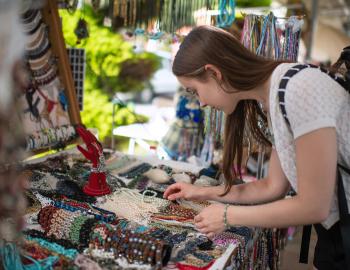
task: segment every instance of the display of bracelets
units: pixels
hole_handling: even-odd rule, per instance
[[[122,256],[126,257],[129,263],[137,262],[139,263],[150,264],[157,269],[161,269],[169,261],[171,253],[171,247],[161,240],[153,238],[148,235],[135,233],[134,231],[117,229],[117,231],[108,236],[107,241],[107,245],[112,248],[117,256]]]
[[[146,163],[142,163],[138,165],[134,167],[133,167],[125,172],[119,174],[119,176],[124,177],[128,179],[132,179],[144,173],[153,167],[150,164]]]

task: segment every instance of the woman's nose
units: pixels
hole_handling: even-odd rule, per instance
[[[207,105],[207,104],[201,101],[199,101],[200,103],[200,107],[206,107]]]

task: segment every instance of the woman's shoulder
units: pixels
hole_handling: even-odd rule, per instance
[[[316,89],[320,89],[316,92],[323,91],[328,91],[331,89],[336,92],[343,92],[342,88],[337,82],[324,72],[317,68],[307,68],[300,71],[290,78],[287,85],[287,93],[293,92],[295,91],[312,94]],[[278,90],[280,82],[287,72],[287,71],[300,63],[282,63],[275,69],[272,75],[271,82],[271,88]]]
[[[278,65],[273,72],[271,78],[271,88],[277,89],[279,85],[280,81],[287,71],[294,66],[298,64],[299,63],[282,63]]]

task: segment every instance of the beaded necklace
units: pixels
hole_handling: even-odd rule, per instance
[[[283,59],[287,59],[293,61],[297,61],[298,52],[299,48],[299,44],[301,33],[301,29],[303,24],[303,20],[298,19],[296,16],[290,16],[285,24],[284,39],[284,40],[282,48],[282,57]]]

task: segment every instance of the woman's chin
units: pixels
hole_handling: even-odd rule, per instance
[[[224,114],[228,116],[229,115],[233,112],[233,109],[226,109],[222,111],[224,112]]]

